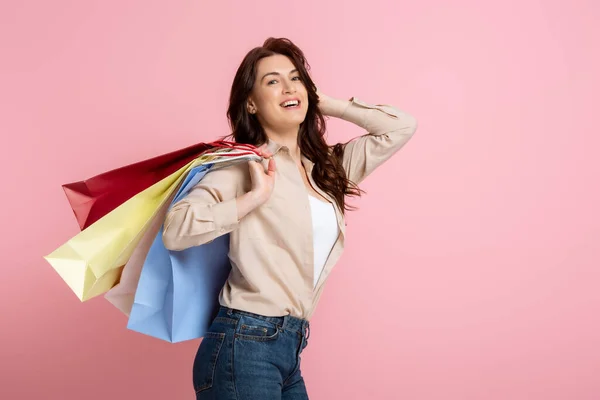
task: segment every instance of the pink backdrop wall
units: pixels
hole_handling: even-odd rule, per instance
[[[197,142],[211,140],[227,131],[225,111],[231,79],[244,54],[269,36],[288,36],[305,50],[320,88],[330,96],[393,104],[418,116],[420,129],[408,146],[362,185],[369,193],[356,203],[362,210],[349,216],[348,248],[332,275],[313,323],[310,342],[302,362],[311,399],[527,400],[600,399],[600,184],[598,104],[600,60],[598,53],[600,7],[596,1],[435,1],[419,2],[378,0],[309,2],[99,1],[19,1],[0,4],[0,94],[2,237],[0,399],[192,399],[191,368],[198,341],[172,345],[126,330],[126,318],[101,297],[82,304],[42,257],[77,233],[77,226],[60,185]],[[330,121],[329,141],[345,140],[363,132],[345,122]]]

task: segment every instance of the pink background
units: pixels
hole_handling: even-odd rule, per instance
[[[254,1],[18,1],[0,5],[0,109],[2,192],[2,235],[0,399],[192,399],[191,366],[199,340],[173,345],[126,330],[126,318],[101,297],[82,304],[43,257],[77,233],[77,226],[60,185],[197,142],[211,140],[227,131],[225,112],[231,80],[244,54],[269,36],[288,36],[306,51],[318,84],[329,96],[392,104],[417,116],[420,130],[406,147],[362,185],[368,195],[354,203],[362,208],[348,217],[348,247],[331,277],[315,317],[302,367],[312,399],[577,400],[600,399],[600,184],[598,104],[600,60],[598,53],[600,6],[592,0],[562,1],[389,1],[385,0],[308,2]],[[363,133],[345,121],[331,120],[329,141],[341,141]]]

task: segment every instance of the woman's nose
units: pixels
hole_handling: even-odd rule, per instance
[[[296,90],[295,86],[292,82],[286,81],[286,82],[283,87],[284,93],[294,93]]]

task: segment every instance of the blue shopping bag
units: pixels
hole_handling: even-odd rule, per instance
[[[173,343],[199,338],[205,334],[219,306],[218,296],[232,268],[228,257],[229,245],[229,234],[223,235],[209,243],[179,251],[170,251],[165,248],[162,239],[163,225],[155,238],[143,265],[127,327],[128,329]],[[169,207],[187,195],[190,190],[210,171],[212,164],[205,164],[194,168],[189,172]]]

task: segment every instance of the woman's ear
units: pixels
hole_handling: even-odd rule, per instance
[[[256,106],[254,102],[250,97],[247,101],[247,109],[250,114],[255,114],[257,110]]]

